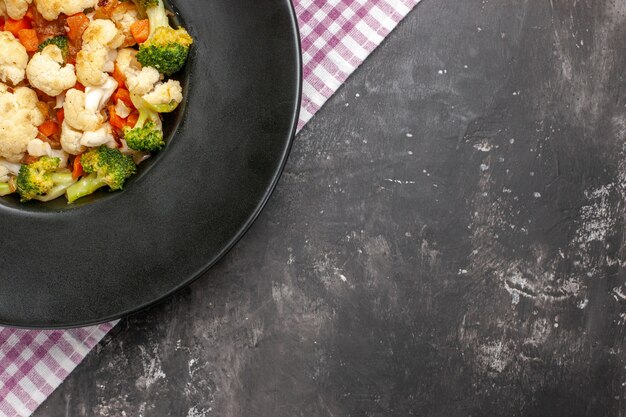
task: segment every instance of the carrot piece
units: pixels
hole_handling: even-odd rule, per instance
[[[18,32],[18,37],[20,42],[25,48],[27,52],[36,52],[39,46],[39,42],[36,30],[32,29],[20,29]]]
[[[142,19],[144,20],[139,20],[133,23],[130,28],[132,34],[136,42],[140,44],[145,42],[148,38],[150,33],[150,24],[148,19]]]
[[[71,42],[76,43],[81,41],[83,33],[88,26],[90,22],[89,18],[83,13],[78,13],[67,17],[66,21],[68,29],[68,37]]]
[[[123,129],[126,125],[126,120],[117,115],[115,111],[115,107],[114,105],[110,105],[108,106],[109,114],[109,122],[112,126],[117,128],[119,129]]]
[[[83,92],[85,92],[85,86],[78,82],[77,82],[75,86],[73,88]]]
[[[19,30],[24,29],[31,29],[30,23],[27,19],[15,20],[8,18],[5,23],[4,30],[10,32],[17,38],[18,36]]]
[[[139,115],[137,111],[133,112],[127,117],[126,121],[126,125],[132,128],[135,127],[136,124],[138,120]]]
[[[55,122],[51,120],[47,120],[41,125],[40,125],[38,129],[41,134],[47,137],[49,137],[57,133],[59,129],[58,128],[58,124]]]
[[[64,120],[64,109],[62,108],[58,110],[56,116],[57,114],[57,119],[58,125],[62,125]]]
[[[129,91],[123,88],[118,88],[113,96],[114,103],[117,103],[118,100],[120,100],[130,108],[134,110],[134,106],[131,99]]]
[[[5,19],[3,16],[0,16],[0,31],[4,31]]]
[[[73,164],[72,174],[72,178],[76,180],[84,174],[84,171],[81,163],[81,159],[82,153],[81,155],[77,155],[74,159]]]
[[[114,71],[112,75],[114,79],[118,82],[118,85],[120,88],[125,86],[126,77],[116,64],[115,63],[114,70]]]

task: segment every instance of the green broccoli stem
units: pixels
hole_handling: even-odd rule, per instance
[[[7,183],[0,183],[0,196],[4,196],[8,195],[12,193],[10,185]]]
[[[157,28],[162,27],[169,27],[169,20],[163,2],[163,0],[159,0],[158,5],[146,8],[146,13],[150,23],[150,36],[151,38]]]
[[[64,172],[60,173],[52,173],[52,179],[55,185],[44,195],[36,196],[32,199],[44,202],[48,202],[56,199],[60,197],[65,194],[67,189],[71,186],[77,182],[73,177],[71,172]]]
[[[53,181],[55,185],[64,185],[72,183],[76,181],[74,180],[71,172],[67,171],[68,172],[56,172],[51,175]]]
[[[131,100],[136,109],[139,111],[139,116],[133,128],[142,128],[147,121],[151,120],[155,122],[159,120],[159,113],[151,109],[144,99],[140,96],[131,93]]]
[[[72,203],[79,199],[88,195],[92,194],[100,188],[104,187],[107,183],[102,179],[100,179],[96,173],[92,173],[85,177],[84,177],[76,183],[68,188],[66,192],[68,203]]]

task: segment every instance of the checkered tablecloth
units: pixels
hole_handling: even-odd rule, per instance
[[[420,0],[293,0],[299,22],[302,39],[304,70],[304,80],[302,108],[298,128],[302,128],[351,74],[384,39]],[[109,331],[115,323],[80,329],[47,331],[34,331],[0,328],[0,417],[29,416],[60,384]]]

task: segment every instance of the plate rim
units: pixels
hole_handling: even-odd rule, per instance
[[[295,68],[297,72],[296,77],[296,95],[297,103],[291,115],[291,126],[287,143],[278,168],[275,172],[271,182],[262,198],[254,210],[232,238],[226,243],[222,249],[209,260],[205,266],[192,275],[185,279],[168,291],[154,299],[111,315],[97,319],[54,324],[18,324],[5,321],[0,317],[0,326],[17,329],[32,330],[54,330],[73,329],[100,325],[121,319],[149,308],[160,303],[193,283],[204,275],[228,254],[246,234],[261,214],[275,190],[282,176],[294,143],[298,127],[302,104],[303,86],[303,64],[301,38],[295,6],[291,0],[283,0],[287,4],[291,22],[290,29],[295,42],[296,62]]]

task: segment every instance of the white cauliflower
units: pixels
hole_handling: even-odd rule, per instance
[[[141,65],[136,58],[137,50],[130,48],[125,48],[117,50],[118,52],[115,63],[120,71],[124,74],[130,69],[139,71],[141,69]]]
[[[38,12],[47,20],[51,21],[57,19],[60,14],[72,15],[77,13],[82,12],[86,9],[95,7],[99,0],[34,0]]]
[[[64,91],[72,87],[76,84],[77,79],[73,65],[69,64],[62,66],[64,62],[61,50],[55,45],[48,45],[42,51],[35,54],[31,59],[27,67],[26,72],[27,77],[31,85],[52,97],[58,96]]]
[[[130,92],[137,95],[144,95],[154,90],[155,86],[161,77],[160,73],[154,67],[145,67],[138,71],[130,66],[125,72],[126,80],[126,84]]]
[[[76,61],[76,75],[79,82],[86,86],[99,86],[105,83],[108,77],[105,68],[109,59],[109,52],[107,48],[98,43],[89,43],[83,45],[83,49],[77,54]]]
[[[59,167],[62,168],[66,168],[68,164],[68,160],[69,156],[65,151],[56,149],[52,149],[51,145],[37,138],[32,140],[28,144],[27,151],[29,155],[37,157],[48,156],[54,158],[59,158],[60,162]]]
[[[64,151],[70,154],[77,155],[83,153],[89,148],[104,145],[111,148],[116,148],[117,146],[113,133],[112,127],[109,123],[105,123],[97,129],[93,131],[82,131],[74,129],[64,121],[60,139],[61,145]]]
[[[74,155],[78,155],[84,152],[87,148],[80,143],[83,135],[83,132],[72,128],[67,122],[67,120],[64,120],[61,130],[60,142],[63,150],[69,154]]]
[[[96,147],[102,145],[110,147],[117,147],[111,125],[104,122],[104,117],[100,112],[117,88],[118,84],[111,76],[101,87],[87,87],[84,93],[75,89],[67,91],[64,107],[65,117],[62,127],[60,143],[64,151],[70,154],[76,155],[82,153],[89,147]]]
[[[153,91],[147,94],[143,95],[143,99],[149,104],[157,108],[164,105],[175,107],[182,102],[183,98],[182,91],[182,87],[179,81],[175,80],[169,80],[164,83],[158,83],[155,87]]]
[[[87,147],[98,147],[102,145],[105,145],[109,147],[115,148],[116,144],[111,125],[108,123],[104,123],[100,129],[93,131],[83,132],[82,136],[80,140],[80,144]]]
[[[6,161],[7,160],[0,159],[0,182],[8,182],[11,176],[17,176],[21,167],[21,163],[14,163]]]
[[[52,150],[51,146],[50,144],[39,139],[35,138],[28,143],[27,150],[28,154],[35,157],[39,157],[48,155]]]
[[[90,24],[83,34],[83,49],[77,54],[76,61],[76,71],[78,80],[85,86],[100,86],[106,82],[109,73],[114,72],[114,65],[118,55],[117,50],[124,41],[124,35],[119,32],[112,21],[104,19],[95,19]]]
[[[66,94],[65,102],[63,107],[65,116],[64,123],[76,130],[83,131],[93,131],[99,129],[104,121],[104,118],[97,109],[95,110],[86,109],[86,94],[76,89],[70,89]]]
[[[16,88],[11,94],[6,85],[0,84],[0,127],[0,158],[3,158],[10,162],[19,162],[26,151],[29,141],[35,138],[38,133],[38,128],[44,121],[44,115],[38,107],[38,97],[34,91],[26,87],[22,87]]]
[[[120,3],[113,11],[110,18],[115,24],[119,31],[124,37],[124,42],[121,46],[125,47],[137,44],[131,31],[131,26],[140,19],[138,10],[132,2],[126,2],[124,3]]]
[[[16,85],[24,79],[26,69],[28,62],[28,54],[25,48],[10,32],[2,31],[0,34],[0,80],[4,83],[11,83],[12,85]]]
[[[25,15],[32,0],[0,0],[0,3],[4,6],[4,10],[6,10],[6,13],[11,19],[18,20],[22,19]]]
[[[92,111],[98,111],[102,110],[118,87],[117,81],[112,77],[108,76],[107,80],[101,87],[86,87],[85,92],[85,109]]]
[[[101,45],[110,49],[116,49],[120,47],[124,41],[124,35],[119,32],[115,24],[111,20],[101,19],[94,19],[89,25],[83,34],[82,38],[84,43],[90,44],[93,43],[98,43]]]

